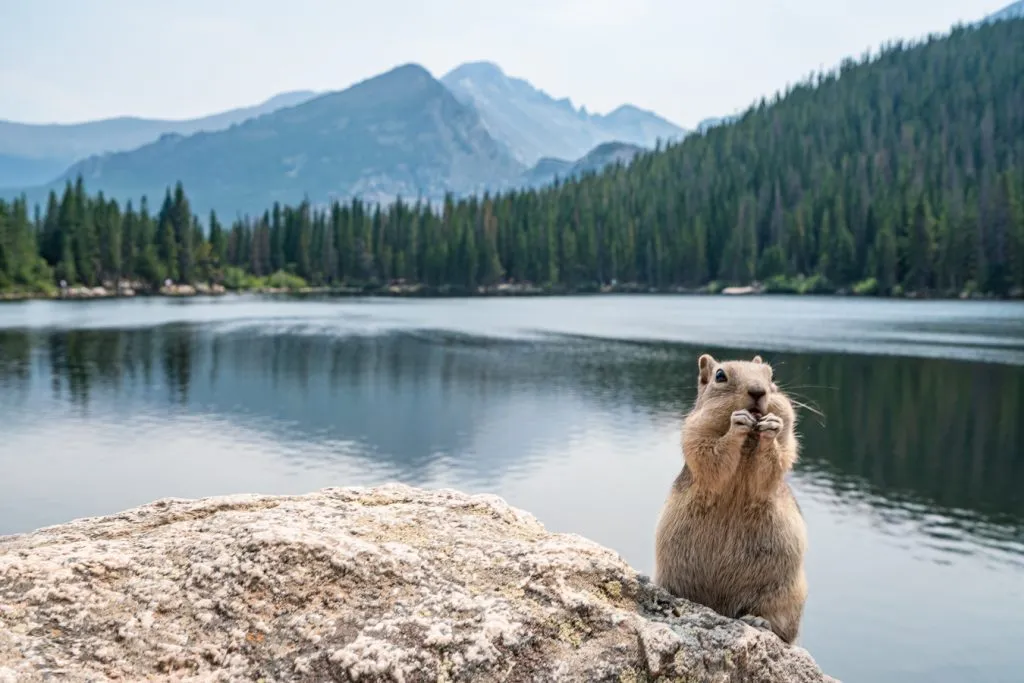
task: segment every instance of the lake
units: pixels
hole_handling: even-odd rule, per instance
[[[165,496],[193,497],[241,492],[302,493],[321,487],[391,482],[494,493],[536,515],[550,530],[580,533],[615,550],[641,572],[653,572],[653,532],[661,504],[681,464],[679,424],[693,397],[699,353],[709,351],[721,359],[763,355],[792,394],[819,413],[800,410],[803,455],[791,479],[809,526],[809,595],[801,640],[825,671],[846,681],[1019,681],[1024,667],[1024,306],[1019,302],[906,301],[839,298],[636,296],[514,299],[288,299],[251,296],[0,304],[0,534],[21,532],[79,517],[111,513]]]

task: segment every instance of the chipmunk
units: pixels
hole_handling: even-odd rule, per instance
[[[790,399],[776,386],[772,368],[756,355],[752,361],[718,361],[706,353],[698,360],[699,376],[696,401],[683,423],[682,445],[685,462],[670,491],[657,523],[654,582],[673,594],[707,606],[725,616],[740,619],[754,627],[772,631],[788,644],[796,641],[807,593],[803,560],[806,547],[806,528],[799,506],[784,477],[798,458],[799,443],[795,430],[796,415]]]

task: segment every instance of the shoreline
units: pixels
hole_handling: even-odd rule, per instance
[[[399,284],[379,286],[311,286],[296,288],[261,287],[229,289],[221,285],[167,285],[157,290],[131,287],[72,287],[51,292],[26,291],[0,292],[0,304],[40,300],[63,301],[77,301],[144,298],[213,298],[235,295],[281,296],[299,298],[310,296],[322,296],[342,298],[371,297],[438,299],[443,298],[485,298],[620,295],[624,294],[754,297],[769,296],[832,297],[896,300],[939,300],[1024,301],[1024,292],[1001,295],[965,291],[957,294],[933,292],[909,292],[897,294],[859,293],[849,289],[830,291],[779,291],[757,286],[717,288],[710,284],[697,288],[677,287],[661,288],[636,285],[607,285],[600,287],[544,287],[506,284],[472,289],[460,286],[434,286]]]

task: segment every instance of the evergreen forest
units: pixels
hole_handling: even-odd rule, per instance
[[[264,214],[229,218],[194,215],[180,182],[163,196],[122,204],[87,190],[81,177],[50,197],[44,206],[29,206],[25,200],[0,201],[0,290],[47,292],[61,282],[92,286],[123,279],[155,286],[169,278],[178,283],[217,282],[236,289],[264,283],[377,286],[396,281],[465,290],[511,281],[565,291],[587,291],[612,283],[664,290],[764,283],[769,291],[826,292],[841,290],[884,295],[907,293],[1021,295],[1024,285],[1024,19],[953,30],[917,43],[895,43],[810,78],[752,106],[737,120],[638,156],[634,161],[542,188],[445,200],[440,207],[402,199],[383,206],[355,200],[323,205],[268,206]]]

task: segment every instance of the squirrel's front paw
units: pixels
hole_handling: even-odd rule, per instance
[[[777,437],[783,428],[783,422],[781,418],[772,413],[768,413],[758,421],[756,427],[760,437],[763,439],[773,439]]]
[[[739,410],[732,413],[731,418],[731,422],[732,430],[738,433],[745,435],[749,433],[757,425],[757,421],[748,410]]]

